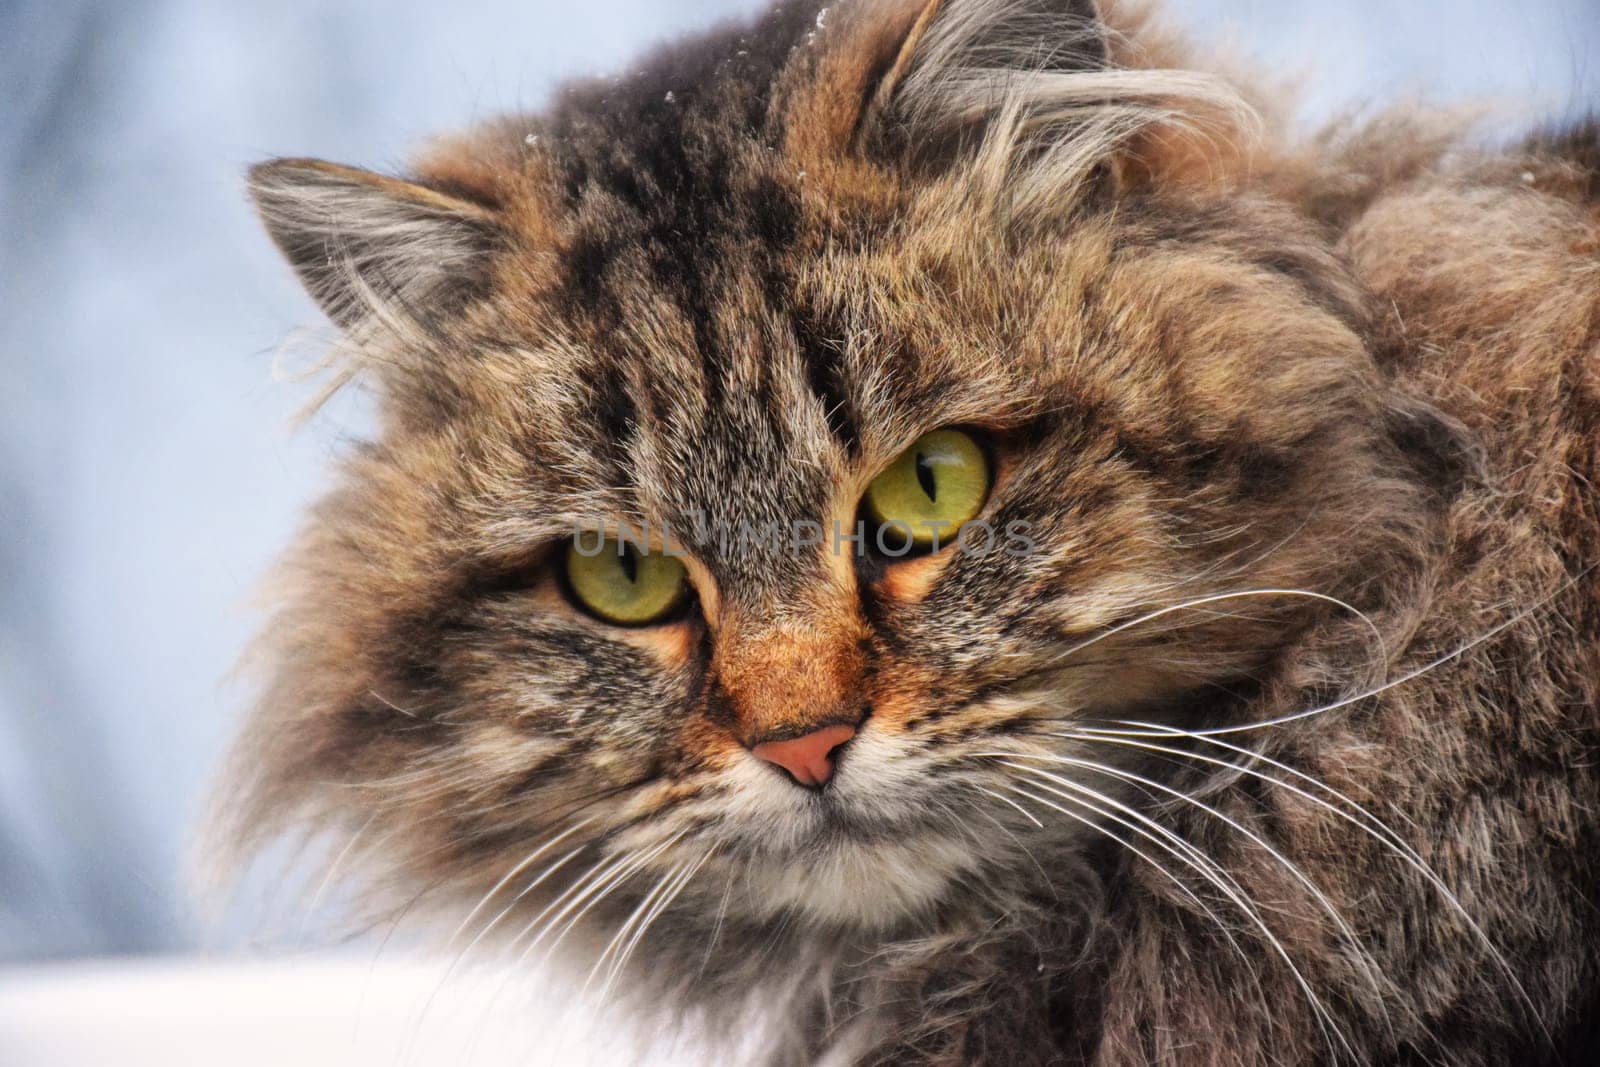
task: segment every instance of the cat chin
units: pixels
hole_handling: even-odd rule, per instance
[[[742,872],[727,872],[742,881],[746,906],[755,920],[801,915],[820,925],[877,931],[903,927],[907,922],[932,913],[953,887],[975,871],[977,864],[970,842],[931,834],[902,840],[838,838],[787,863],[769,856],[755,860]]]

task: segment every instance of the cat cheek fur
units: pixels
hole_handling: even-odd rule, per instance
[[[382,914],[427,915],[517,959],[558,942],[577,976],[599,970],[612,994],[729,1026],[755,1001],[772,1062],[1017,1063],[1535,1062],[1551,1051],[1525,1003],[1574,1028],[1596,992],[1596,920],[1572,887],[1596,885],[1596,611],[1578,566],[1595,555],[1594,128],[1462,167],[1446,151],[1470,151],[1422,119],[1387,119],[1344,142],[1292,146],[1240,86],[1206,71],[1139,5],[1078,0],[791,0],[759,19],[662,52],[629,77],[568,87],[544,113],[503,119],[439,144],[405,180],[304,159],[256,167],[250,186],[270,235],[340,331],[332,387],[360,377],[379,394],[379,433],[349,454],[274,583],[275,611],[258,647],[264,692],[229,772],[226,834],[244,851],[283,831],[327,832]],[[894,564],[790,540],[796,522],[851,525],[868,481],[923,433],[949,425],[981,429],[996,461],[985,521],[1024,532],[1027,552],[961,552]],[[561,592],[553,562],[577,525],[625,521],[671,528],[687,554],[697,605],[681,622],[628,630],[591,618]],[[760,737],[855,722],[826,790],[804,790],[750,751]]]

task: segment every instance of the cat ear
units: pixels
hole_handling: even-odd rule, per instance
[[[909,150],[925,158],[933,150],[947,150],[953,137],[974,133],[1005,107],[1004,82],[1016,86],[1018,79],[1104,71],[1110,66],[1107,30],[1094,0],[916,0],[907,6],[886,5],[890,12],[877,28],[881,35],[874,45],[882,54],[875,67],[878,78],[863,103],[856,129],[858,142],[870,150]]]
[[[346,329],[362,321],[378,302],[413,313],[450,309],[483,292],[488,283],[490,254],[501,240],[501,229],[492,210],[416,183],[317,160],[279,159],[254,166],[249,173],[249,190],[269,236],[294,268],[306,289],[335,324]]]
[[[1130,160],[1147,170],[1152,150],[1171,156],[1171,131],[1196,130],[1202,142],[1216,118],[1248,120],[1249,109],[1222,79],[1199,71],[1155,68],[1147,63],[1171,52],[1165,47],[1144,50],[1140,42],[1148,33],[1143,21],[1116,9],[1126,25],[1108,23],[1095,0],[911,0],[907,5],[865,5],[874,14],[841,21],[830,43],[838,52],[854,56],[865,90],[855,103],[848,146],[874,159],[936,169],[974,165],[965,184],[1010,211],[1061,207],[1105,178],[1114,181],[1131,169]],[[830,99],[849,81],[843,61],[819,68],[819,94]]]
[[[866,121],[892,113],[904,97],[914,97],[919,84],[953,75],[970,79],[987,74],[1056,74],[1105,70],[1111,65],[1106,29],[1095,0],[926,0],[874,94]]]

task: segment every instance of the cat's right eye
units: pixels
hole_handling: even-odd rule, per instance
[[[622,626],[644,626],[663,622],[671,617],[688,601],[689,585],[684,565],[676,558],[667,554],[645,551],[625,539],[574,536],[564,559],[565,582],[577,604],[602,620]]]

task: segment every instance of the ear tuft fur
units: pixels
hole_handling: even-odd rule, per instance
[[[1120,66],[1119,59],[1139,53],[1137,43],[1126,40],[1102,19],[1095,0],[932,0],[924,6],[866,111],[861,143],[868,150],[941,166],[963,158],[975,163],[972,188],[1010,216],[1055,212],[1078,201],[1100,176],[1117,172],[1116,160],[1138,137],[1163,130],[1211,131],[1220,126],[1250,139],[1259,124],[1252,109],[1224,79],[1201,71]]]
[[[490,254],[503,238],[501,228],[490,210],[419,184],[318,160],[279,159],[250,168],[249,190],[270,237],[292,265],[307,290],[334,323],[346,330],[365,320],[378,304],[415,313],[452,309],[482,293],[488,282]]]

